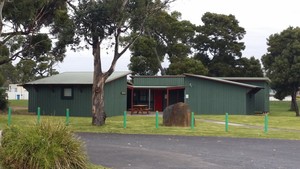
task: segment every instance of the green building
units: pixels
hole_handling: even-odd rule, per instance
[[[197,114],[223,114],[227,112],[231,114],[253,114],[257,112],[269,112],[269,98],[268,94],[269,88],[268,84],[269,80],[266,78],[258,78],[254,79],[248,78],[233,78],[228,80],[221,78],[210,77],[190,74],[185,74],[181,76],[132,76],[132,85],[128,85],[127,100],[127,108],[130,109],[133,105],[140,104],[147,104],[151,111],[162,111],[169,105],[179,102],[183,102],[188,103],[192,110]],[[241,83],[237,81],[241,79]]]
[[[53,115],[64,116],[67,108],[70,110],[70,116],[91,116],[92,96],[93,72],[67,72],[41,79],[24,84],[24,87],[28,90],[29,94],[29,103],[28,108],[29,112],[35,112],[39,106],[41,110],[41,114],[49,115]],[[126,101],[127,79],[127,75],[131,72],[127,71],[125,72],[114,72],[107,80],[105,86],[105,111],[108,116],[112,116],[121,115],[126,109]]]
[[[189,74],[174,76],[131,76],[130,83],[127,78],[130,72],[114,72],[105,83],[105,111],[108,116],[122,115],[125,110],[133,110],[134,105],[146,105],[150,111],[162,111],[168,106],[180,102],[184,102],[188,104],[193,112],[197,114],[223,114],[226,112],[230,114],[243,114],[241,115],[260,113],[269,111],[269,78],[250,78],[228,77],[220,78]],[[41,113],[49,115],[65,115],[66,108],[70,108],[70,116],[91,116],[92,80],[93,76],[93,72],[68,72],[27,83],[23,86],[29,91],[29,106],[28,108],[30,112],[36,112],[38,106],[41,108]]]
[[[271,90],[269,85],[271,81],[270,80],[269,78],[261,77],[224,77],[221,79],[227,80],[253,85],[262,87],[264,89],[259,91],[255,94],[255,112],[269,112],[269,104],[270,90]]]

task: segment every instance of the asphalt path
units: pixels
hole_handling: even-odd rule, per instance
[[[88,133],[78,133],[81,139],[85,142],[88,155],[92,163],[101,165],[115,169],[300,169],[300,141],[264,139],[252,139],[234,138],[212,137],[176,136],[146,135],[101,134]]]

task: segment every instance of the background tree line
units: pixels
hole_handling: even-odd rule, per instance
[[[105,123],[104,102],[104,93],[103,89],[105,81],[113,72],[117,61],[127,50],[131,50],[131,61],[128,68],[138,75],[155,75],[159,72],[163,75],[168,74],[173,75],[185,73],[191,73],[212,76],[240,76],[263,77],[260,61],[253,56],[242,56],[242,51],[246,48],[242,41],[247,31],[240,26],[238,20],[232,15],[226,15],[207,12],[201,17],[203,25],[195,25],[189,21],[181,20],[181,13],[174,11],[169,11],[168,6],[173,0],[42,0],[36,1],[28,0],[12,1],[0,0],[0,68],[3,79],[2,85],[8,82],[24,83],[42,77],[57,73],[53,68],[56,63],[63,61],[67,45],[76,50],[87,48],[91,48],[91,54],[94,58],[94,75],[92,105],[93,125],[101,125]],[[298,76],[298,49],[298,28],[289,28],[281,34],[271,35],[268,41],[268,53],[262,57],[266,75],[272,79],[272,85],[281,96],[295,93],[299,89]],[[114,50],[110,68],[106,71],[102,70],[100,50],[105,41],[109,43],[108,47]],[[280,68],[285,69],[292,69],[280,75],[281,81],[275,72]],[[169,67],[165,68],[161,64],[166,58],[170,63]]]
[[[168,13],[167,11],[162,11],[157,13],[150,18],[148,24],[145,26],[145,30],[141,36],[133,45],[130,49],[132,54],[131,61],[128,68],[138,75],[155,75],[160,71],[161,75],[173,75],[189,73],[213,76],[263,77],[263,72],[261,66],[260,61],[253,56],[249,58],[247,57],[242,57],[242,50],[246,49],[242,40],[246,32],[239,24],[238,20],[232,15],[226,15],[207,12],[201,17],[203,25],[195,25],[188,21],[180,19],[181,15],[179,12]],[[166,58],[170,63],[169,67],[163,68],[161,64]]]

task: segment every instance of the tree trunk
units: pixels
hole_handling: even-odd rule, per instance
[[[289,111],[295,111],[295,107],[294,102],[291,101],[290,107]]]
[[[99,38],[94,38],[93,41],[93,46],[94,66],[93,84],[92,93],[92,125],[100,126],[105,124],[106,114],[104,110],[104,85],[107,78],[105,74],[102,73],[101,63],[100,54],[100,46],[101,42],[97,39]]]
[[[294,106],[295,110],[294,110],[296,114],[296,116],[299,116],[299,110],[296,97],[297,91],[298,90],[293,90],[291,97],[292,97],[292,103]]]
[[[165,69],[163,68],[161,63],[160,58],[157,51],[156,47],[154,47],[153,50],[156,56],[156,58],[158,62],[159,66],[159,70],[161,71],[161,74],[162,76],[166,75]]]
[[[5,1],[6,0],[0,0],[0,37],[2,35],[3,23],[3,17],[2,13]]]
[[[106,118],[106,114],[104,110],[104,89],[105,79],[103,75],[101,74],[95,77],[94,80],[92,98],[92,124],[98,126],[104,125],[105,123]]]

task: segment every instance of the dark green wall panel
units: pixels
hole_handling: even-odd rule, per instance
[[[169,77],[163,78],[163,76],[159,77],[138,77],[134,78],[134,85],[137,86],[183,86],[184,84],[184,77],[178,76],[180,77],[174,76],[176,77]]]
[[[205,79],[198,78],[192,77],[186,77],[185,87],[186,86],[185,92],[186,96],[186,101],[190,106],[193,111],[198,114],[225,114],[226,112],[232,114],[247,114],[247,101],[246,94],[249,90],[249,89],[238,86],[218,82]],[[188,94],[188,99],[187,97]]]
[[[67,107],[70,111],[70,116],[84,116],[91,117],[92,97],[92,85],[39,85],[37,86],[28,86],[26,87],[29,92],[29,105],[28,107],[30,112],[37,112],[37,107],[41,107],[41,115],[50,115],[65,116],[66,111]],[[105,111],[108,117],[110,116],[121,115],[126,108],[126,99],[127,81],[126,77],[109,82],[105,86],[105,96],[104,94],[105,102]],[[73,87],[73,99],[62,99],[62,87]]]
[[[122,115],[125,110],[126,112],[127,108],[127,81],[126,76],[125,78],[121,78],[117,80],[107,83],[105,87],[105,111],[107,114],[107,116],[111,116]]]
[[[257,86],[264,87],[260,91],[255,94],[255,111],[258,112],[269,112],[269,97],[270,87],[267,81],[263,81],[239,80],[234,80],[234,81],[242,83],[244,83]]]

